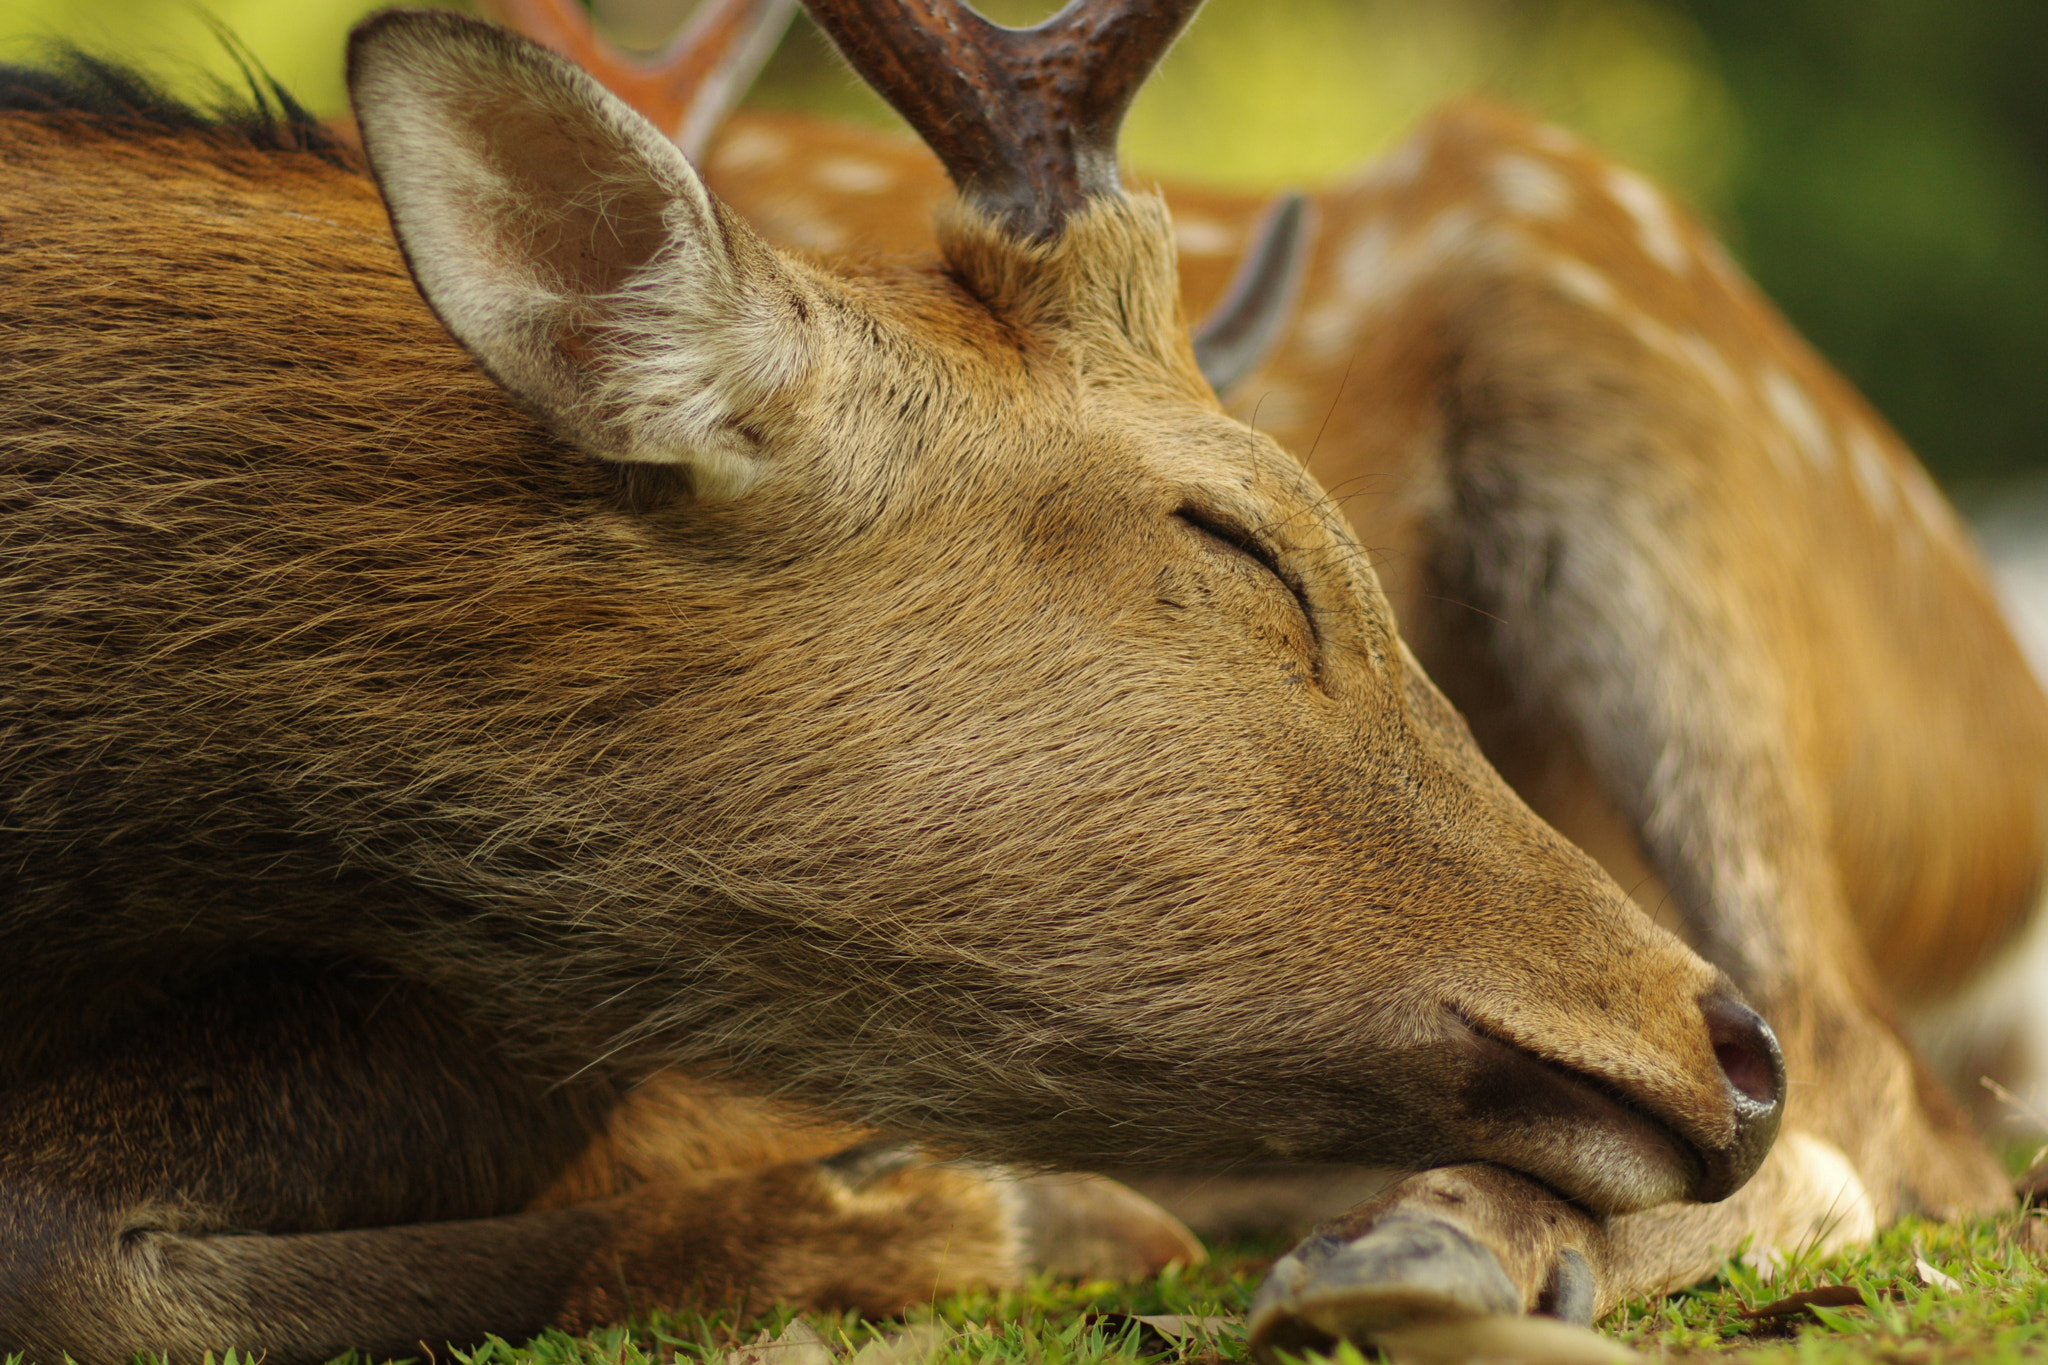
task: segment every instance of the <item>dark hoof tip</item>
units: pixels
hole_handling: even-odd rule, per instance
[[[1539,1313],[1578,1326],[1591,1326],[1596,1300],[1596,1284],[1590,1265],[1579,1251],[1567,1249],[1560,1253],[1537,1309]]]
[[[858,1192],[879,1179],[911,1166],[921,1164],[924,1159],[915,1147],[887,1141],[875,1141],[854,1146],[817,1162],[819,1168],[841,1182],[849,1191]]]
[[[1417,1325],[1521,1313],[1522,1298],[1494,1255],[1460,1228],[1406,1212],[1381,1218],[1364,1236],[1346,1243],[1327,1237],[1311,1238],[1277,1263],[1255,1299],[1248,1320],[1248,1340],[1255,1358],[1271,1363],[1280,1354],[1328,1353],[1342,1340],[1367,1345],[1381,1332]],[[1586,1309],[1590,1313],[1590,1273]]]

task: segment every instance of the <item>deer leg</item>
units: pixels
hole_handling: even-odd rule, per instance
[[[839,1238],[848,1257],[875,1265],[878,1246],[897,1256],[934,1239],[952,1244],[951,1259],[958,1261],[971,1243],[989,1236],[963,1228],[963,1210],[976,1209],[984,1222],[1007,1230],[996,1241],[1011,1249],[978,1274],[963,1266],[949,1273],[959,1282],[1001,1283],[1032,1270],[1085,1280],[1144,1278],[1175,1262],[1198,1264],[1207,1257],[1201,1243],[1172,1213],[1117,1180],[1082,1174],[1015,1175],[994,1167],[933,1165],[906,1148],[797,1107],[740,1092],[678,1072],[664,1072],[637,1086],[613,1112],[602,1135],[532,1203],[534,1209],[566,1206],[642,1189],[670,1190],[704,1181],[704,1173],[769,1168],[764,1180],[824,1180],[825,1189],[808,1202],[828,1201],[836,1210],[834,1226],[810,1241],[789,1233],[765,1242],[799,1247],[812,1260],[827,1260],[826,1239]],[[746,1294],[732,1275],[720,1301],[798,1301],[795,1293],[763,1288],[788,1278],[783,1270],[758,1265]],[[912,1293],[870,1289],[862,1303],[878,1315],[933,1294],[930,1266],[910,1272]],[[893,1229],[872,1226],[876,1218],[893,1223]],[[953,1211],[933,1210],[937,1199]]]
[[[386,982],[300,965],[260,964],[216,974],[142,1006],[117,1007],[118,1019],[15,1067],[0,1112],[0,1349],[39,1359],[117,1360],[146,1349],[185,1359],[234,1346],[292,1361],[322,1359],[356,1345],[389,1354],[417,1354],[421,1344],[539,1328],[608,1231],[603,1213],[569,1209],[508,1221],[550,1169],[569,1161],[600,1124],[614,1097],[599,1086],[553,1092],[518,1075],[417,992]],[[103,996],[148,1000],[160,984],[138,977]]]
[[[1581,1288],[1551,1299],[1590,1311],[1701,1279],[1732,1253],[1857,1243],[1905,1212],[1950,1216],[1996,1208],[2010,1197],[1996,1163],[1898,1029],[1852,897],[1878,878],[1842,860],[1844,823],[1892,860],[1880,872],[1907,886],[1955,854],[1872,798],[1866,811],[1839,783],[1839,733],[1882,754],[1925,740],[1887,730],[1881,710],[1836,724],[1864,673],[1910,674],[1920,662],[1906,654],[1855,653],[1827,632],[1832,570],[1811,526],[1758,529],[1797,498],[1778,482],[1760,498],[1745,416],[1605,320],[1565,306],[1542,286],[1497,280],[1454,297],[1446,319],[1441,464],[1426,536],[1427,587],[1399,605],[1407,639],[1471,724],[1483,750],[1521,795],[1640,895],[1647,910],[1725,972],[1778,1033],[1789,1086],[1779,1144],[1750,1183],[1719,1205],[1671,1205],[1603,1220],[1559,1210],[1550,1194],[1517,1177],[1438,1171],[1403,1182],[1282,1262],[1254,1327],[1277,1345],[1373,1332],[1424,1318],[1538,1309],[1554,1278]],[[2027,790],[2025,736],[2014,759],[1982,748],[1949,752],[1922,771],[1982,772],[1993,791]],[[1972,706],[1977,695],[1929,688],[1939,706]],[[1889,604],[1859,599],[1857,610],[1881,617]],[[1958,591],[1954,611],[1976,610]]]
[[[336,971],[271,965],[228,972],[19,1071],[0,1105],[0,1348],[39,1360],[117,1361],[146,1350],[184,1361],[233,1347],[284,1362],[324,1360],[352,1348],[387,1357],[556,1325],[582,1328],[656,1305],[849,1307],[885,1314],[959,1287],[1017,1280],[1039,1255],[1057,1258],[1094,1203],[987,1173],[860,1150],[846,1157],[719,1172],[664,1171],[643,1185],[575,1203],[541,1208],[541,1197],[603,1132],[619,1100],[615,1088],[537,1082],[416,989]]]
[[[1247,1322],[1250,1345],[1261,1360],[1279,1353],[1329,1352],[1337,1341],[1372,1341],[1382,1332],[1422,1323],[1537,1311],[1582,1324],[1591,1320],[1608,1245],[1601,1225],[1594,1217],[1531,1180],[1498,1167],[1466,1164],[1417,1174],[1326,1225],[1280,1260],[1258,1293]]]
[[[1839,1149],[1804,1132],[1786,1132],[1753,1179],[1728,1200],[1712,1205],[1673,1205],[1608,1220],[1598,1219],[1531,1180],[1493,1166],[1458,1166],[1418,1174],[1326,1225],[1276,1264],[1249,1314],[1249,1336],[1258,1358],[1328,1350],[1339,1340],[1369,1342],[1390,1329],[1498,1314],[1537,1313],[1584,1325],[1628,1298],[1671,1291],[1705,1278],[1740,1247],[1840,1247],[1866,1241],[1877,1229],[1872,1201]]]
[[[755,1171],[670,1178],[582,1208],[607,1210],[615,1220],[608,1240],[580,1271],[552,1325],[583,1331],[655,1305],[692,1304],[757,1312],[776,1304],[888,1316],[965,1288],[1013,1286],[1034,1270],[1081,1279],[1143,1278],[1175,1261],[1197,1263],[1206,1257],[1198,1241],[1150,1202],[1106,1178],[1077,1175],[1014,1176],[1000,1170],[922,1161],[911,1148],[872,1142],[820,1161],[787,1163]]]

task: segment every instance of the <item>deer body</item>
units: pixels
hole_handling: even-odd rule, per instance
[[[1050,1185],[874,1153],[756,1165],[728,1100],[650,1075],[706,1071],[975,1156],[1067,1165],[1276,1157],[1420,1167],[1490,1161],[1611,1215],[1736,1192],[1765,1158],[1783,1101],[1776,1043],[1718,972],[1660,927],[1504,786],[1402,643],[1358,545],[1290,456],[1219,410],[1188,346],[1164,210],[1101,179],[1107,145],[1041,193],[969,191],[926,259],[830,268],[778,254],[708,194],[673,147],[574,68],[470,20],[397,14],[359,33],[351,79],[401,258],[366,179],[289,128],[243,132],[51,99],[0,129],[8,400],[0,547],[9,581],[1,939],[35,975],[0,1049],[0,1346],[43,1359],[250,1348],[287,1361],[603,1321],[650,1302],[847,1304],[878,1312],[1061,1259],[1061,1229],[1090,1224],[1141,1267],[1188,1253],[1184,1233],[1115,1187]],[[1179,20],[1154,6],[1121,31],[1110,87]],[[1579,1250],[1487,1261],[1533,1300]],[[896,43],[889,12],[850,3],[836,18]]]
[[[985,313],[926,271],[881,273],[806,299],[812,312],[860,308],[859,346],[884,372],[871,399],[878,408],[964,387],[1004,406],[919,414],[922,453],[902,460],[840,460],[871,445],[857,430],[813,431],[806,456],[834,463],[845,500],[773,491],[621,507],[607,466],[562,457],[439,337],[409,298],[361,181],[303,166],[315,188],[235,202],[240,223],[195,175],[193,200],[159,178],[164,237],[175,237],[183,288],[219,311],[179,350],[197,387],[166,405],[176,377],[99,359],[150,343],[80,305],[90,280],[127,267],[118,252],[46,251],[24,323],[64,349],[15,353],[30,372],[57,356],[104,381],[67,384],[35,405],[69,420],[16,444],[23,520],[38,529],[19,567],[24,627],[70,643],[16,687],[26,733],[9,793],[41,854],[11,889],[13,942],[85,985],[163,935],[161,910],[197,894],[209,907],[187,943],[152,959],[172,978],[195,962],[273,951],[385,963],[540,1053],[617,1066],[777,1057],[772,1019],[815,1035],[816,1066],[837,1087],[875,1064],[819,1053],[826,1038],[914,1069],[881,1102],[950,1116],[1025,1157],[1108,1160],[1123,1144],[1083,1156],[1040,1098],[990,1093],[970,1057],[880,1038],[912,1035],[938,979],[976,964],[995,967],[993,1018],[1041,1019],[1043,1060],[1025,1078],[1064,1090],[1058,1060],[1080,1046],[1129,1055],[1108,991],[1073,964],[1043,965],[1010,927],[1043,897],[1110,891],[1089,951],[1108,961],[1240,977],[1246,998],[1185,1032],[1165,1018],[1149,1065],[1199,1074],[1237,1037],[1262,1055],[1269,938],[1240,909],[1302,866],[1291,843],[1333,838],[1332,882],[1302,885],[1303,904],[1354,898],[1351,848],[1376,841],[1469,840],[1470,876],[1492,883],[1518,865],[1521,837],[1545,850],[1516,901],[1604,885],[1541,830],[1465,749],[1460,730],[1386,636],[1352,641],[1383,692],[1370,751],[1399,758],[1383,780],[1459,794],[1399,805],[1413,825],[1379,835],[1329,803],[1368,785],[1345,774],[1352,710],[1324,708],[1313,676],[1325,663],[1294,601],[1202,542],[1162,570],[1158,552],[1189,535],[1151,503],[1176,503],[1203,483],[1246,501],[1248,522],[1282,515],[1265,496],[1306,495],[1276,450],[1189,398],[1199,380],[1096,393],[1071,386],[1058,359],[991,336]],[[354,284],[364,305],[341,315],[228,301],[258,241],[295,231],[322,294]],[[1289,783],[1251,782],[1185,847],[1189,862],[1129,852],[1145,824],[1185,830],[1193,772],[1254,772],[1287,757]],[[1356,1140],[1339,1131],[1193,1137],[1178,1155],[1315,1157]],[[940,887],[1006,908],[906,939],[872,928]],[[1304,571],[1365,592],[1335,524],[1290,509]],[[1329,720],[1321,752],[1255,719],[1290,699]],[[1200,602],[1254,610],[1248,647],[1181,617]],[[318,356],[331,426],[288,407],[301,357]],[[1620,931],[1704,984],[1711,979],[1610,898]],[[766,571],[734,569],[758,517],[788,539]],[[1191,658],[1211,657],[1215,695],[1160,699]],[[426,433],[475,433],[454,485],[426,475],[448,461]],[[858,380],[833,364],[815,381],[852,428]],[[1474,784],[1506,823],[1481,835],[1459,831]],[[118,450],[81,448],[75,432],[100,422],[143,434]],[[930,480],[915,535],[892,533],[907,486]],[[82,232],[128,187],[86,190],[109,200],[60,204]],[[1099,404],[1126,410],[1136,437],[1095,440]],[[421,382],[433,404],[387,417],[383,394]],[[1001,456],[1060,451],[1036,483]],[[164,246],[139,242],[132,279],[164,269]],[[1105,1082],[1135,1107],[1148,1084],[1140,1068]],[[1163,950],[1156,911],[1112,912],[1123,899],[1175,908]],[[279,848],[280,811],[311,832],[303,849]],[[1356,928],[1333,921],[1306,946],[1325,954]],[[1298,810],[1294,782],[1327,788],[1312,819]],[[1067,696],[1051,680],[1100,670],[1100,684]],[[801,1017],[779,1004],[798,980],[815,1000]],[[1157,788],[1107,782],[1113,756]],[[1205,741],[1190,714],[1238,713]],[[1133,697],[1104,734],[1100,697]],[[69,831],[118,830],[66,855]],[[135,848],[133,867],[108,872],[108,847]],[[652,945],[624,927],[675,921]],[[122,698],[110,716],[62,699]],[[988,691],[960,700],[969,659]],[[1334,998],[1348,1031],[1361,1027],[1355,1000]],[[816,687],[818,660],[833,660],[838,686]],[[677,976],[650,971],[649,952],[673,956]],[[1092,464],[1097,492],[1083,500],[1073,485]]]
[[[2048,717],[1964,527],[1886,423],[1790,330],[1705,233],[1649,184],[1563,132],[1475,100],[1442,112],[1381,163],[1313,197],[1318,222],[1297,317],[1265,365],[1232,395],[1230,409],[1302,456],[1369,551],[1407,643],[1475,725],[1486,754],[1544,817],[1593,852],[1651,915],[1700,945],[1719,930],[1692,908],[1728,889],[1667,886],[1722,859],[1668,803],[1646,735],[1691,741],[1726,766],[1686,799],[1783,813],[1795,807],[1803,850],[1759,846],[1754,855],[1778,869],[1804,860],[1868,976],[1857,988],[1911,1019],[1962,994],[2016,944],[2039,898]],[[706,152],[710,183],[781,242],[814,252],[915,250],[928,234],[919,213],[945,193],[930,157],[898,138],[777,112],[739,110]],[[1184,303],[1192,316],[1215,305],[1265,206],[1260,198],[1172,184]],[[1662,668],[1655,687],[1724,712],[1739,701],[1741,739],[1699,716],[1644,717],[1628,678]],[[1781,929],[1757,929],[1745,968],[1758,989],[1787,955]],[[1532,579],[1575,569],[1581,588],[1540,603],[1530,599]],[[1549,639],[1507,637],[1488,616],[1543,620]],[[1648,614],[1669,644],[1617,633]],[[1765,920],[1782,892],[1745,890]],[[1797,790],[1743,793],[1753,775]],[[1767,820],[1739,838],[1780,845]],[[1503,459],[1493,427],[1507,427],[1519,448]],[[1546,540],[1563,547],[1555,563],[1529,559]]]
[[[1757,652],[1826,660],[1789,706],[1799,764],[1817,780],[1847,901],[1888,996],[1909,1010],[1955,993],[1985,967],[2031,909],[2039,875],[2041,710],[1966,531],[1888,426],[1792,333],[1706,236],[1652,186],[1560,131],[1475,102],[1444,112],[1381,163],[1313,197],[1320,221],[1297,322],[1230,408],[1298,453],[1343,507],[1417,652],[1441,681],[1476,661],[1450,653],[1461,607],[1437,602],[1450,566],[1433,563],[1434,546],[1473,529],[1444,526],[1453,480],[1445,387],[1433,369],[1470,335],[1491,335],[1468,298],[1489,288],[1521,290],[1525,339],[1613,329],[1631,383],[1652,390],[1637,413],[1677,406],[1681,389],[1710,428],[1678,440],[1668,430],[1640,464],[1669,483],[1659,507],[1721,489],[1712,537],[1740,547],[1704,590],[1740,600],[1717,610],[1769,639]],[[930,156],[899,138],[779,112],[738,110],[707,151],[707,177],[723,197],[786,246],[816,252],[911,252],[929,241],[927,217],[947,188]],[[1217,302],[1265,204],[1261,198],[1171,184],[1185,308],[1197,317]],[[1480,685],[1447,682],[1457,696],[1484,711]],[[1671,912],[1655,887],[1640,896],[1653,915]],[[1553,822],[1576,827],[1584,819],[1536,802]]]
[[[1910,458],[1657,193],[1561,136],[1480,106],[1447,113],[1378,172],[1325,193],[1299,321],[1226,418],[1196,371],[1179,318],[1213,299],[1259,205],[1179,192],[1180,275],[1163,211],[1088,169],[1026,193],[983,161],[948,165],[969,196],[926,227],[942,183],[923,154],[765,116],[735,121],[696,175],[583,77],[460,21],[406,18],[360,40],[357,105],[392,218],[342,154],[52,110],[0,130],[8,386],[0,547],[9,580],[4,944],[35,970],[0,1047],[0,1346],[88,1360],[247,1346],[290,1360],[605,1321],[652,1302],[849,1304],[875,1313],[1060,1259],[1077,1219],[1137,1270],[1189,1252],[1184,1233],[1112,1185],[1033,1182],[846,1145],[873,1127],[984,1157],[1071,1166],[1283,1158],[1421,1169],[1281,1263],[1252,1315],[1257,1349],[1316,1345],[1436,1314],[1544,1310],[1568,1317],[1702,1273],[1737,1246],[1849,1240],[1903,1211],[1989,1207],[1997,1171],[1889,1019],[1951,996],[2018,934],[2038,878],[2048,723],[1966,543]],[[856,54],[892,21],[853,0],[826,11]],[[1774,1046],[1728,979],[1778,1024],[1796,1088],[1783,1099]],[[690,1076],[707,1072],[809,1107],[768,1109]]]
[[[1302,456],[1371,553],[1407,643],[1472,722],[1485,754],[1544,817],[1597,857],[1646,910],[1732,974],[1785,1030],[1795,1078],[1789,1141],[1745,1192],[1715,1209],[1670,1210],[1566,1238],[1597,1245],[1601,1301],[1698,1277],[1736,1247],[1850,1242],[1901,1213],[1985,1209],[2003,1197],[1995,1168],[1895,1022],[1933,1021],[2019,943],[2040,896],[2048,714],[1959,521],[1886,425],[1800,341],[1706,235],[1652,186],[1560,131],[1475,102],[1443,112],[1379,165],[1313,197],[1319,224],[1297,315],[1272,357],[1233,397],[1231,409]],[[903,142],[786,115],[741,111],[705,153],[711,181],[781,241],[815,253],[916,249],[921,206],[943,193],[936,166]],[[1501,1254],[1533,1304],[1558,1239],[1528,1229],[1543,1196],[1482,1176],[1442,1175],[1398,1190],[1352,1217],[1362,1246],[1378,1220],[1416,1212],[1461,1223]],[[1264,205],[1255,199],[1173,186],[1183,291],[1191,315],[1211,306]],[[1262,1308],[1271,1343],[1373,1331],[1371,1295],[1359,1318],[1309,1306],[1319,1269]],[[1964,1056],[1950,1083],[1974,1091],[1983,1052]],[[603,48],[574,33],[564,44],[604,69]]]

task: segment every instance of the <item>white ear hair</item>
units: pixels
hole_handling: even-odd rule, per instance
[[[815,342],[807,283],[711,196],[679,151],[648,122],[570,62],[499,28],[445,12],[384,13],[358,26],[351,40],[349,82],[364,144],[411,271],[430,308],[494,379],[581,448],[611,460],[685,465],[702,496],[735,496],[757,478],[762,454],[746,415],[808,371]]]

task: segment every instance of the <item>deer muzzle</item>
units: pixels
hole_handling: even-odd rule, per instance
[[[1460,1101],[1483,1136],[1471,1156],[1518,1169],[1600,1213],[1624,1213],[1672,1201],[1715,1202],[1733,1195],[1757,1171],[1775,1139],[1783,1109],[1784,1064],[1776,1039],[1762,1018],[1730,994],[1714,993],[1700,1003],[1716,1074],[1705,1089],[1678,1104],[1651,1089],[1567,1067],[1467,1020],[1471,1064]]]

